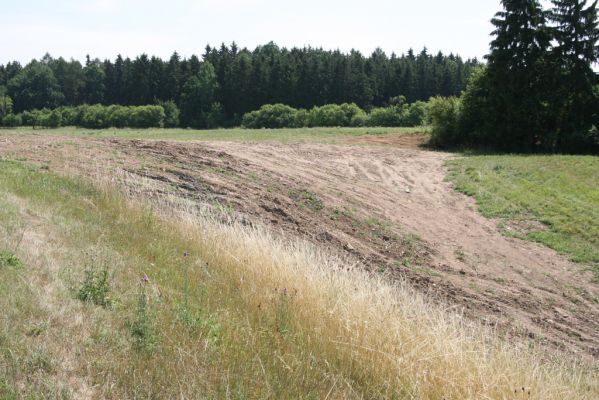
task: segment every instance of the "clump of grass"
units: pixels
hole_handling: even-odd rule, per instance
[[[85,279],[77,293],[77,298],[84,302],[89,302],[102,307],[107,308],[112,305],[112,300],[109,295],[110,291],[110,273],[108,267],[105,265],[98,268],[92,265],[85,269]]]
[[[39,347],[34,350],[28,357],[25,361],[25,365],[30,373],[34,373],[37,371],[42,371],[48,373],[54,372],[55,367],[55,362],[44,348]]]
[[[6,267],[14,269],[19,269],[23,268],[23,264],[21,260],[11,251],[7,250],[0,250],[0,268],[4,268]]]
[[[324,202],[314,193],[310,191],[306,190],[290,190],[289,195],[296,203],[301,209],[305,207],[315,212],[321,211],[324,207]]]

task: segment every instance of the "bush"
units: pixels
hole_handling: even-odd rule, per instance
[[[50,112],[44,120],[44,126],[51,128],[57,128],[61,126],[62,126],[62,115],[60,111],[56,109]]]
[[[295,127],[308,127],[309,125],[309,120],[310,114],[308,110],[304,109],[299,109],[296,114],[295,121]]]
[[[87,128],[98,129],[102,128],[106,128],[110,126],[108,112],[108,108],[101,105],[97,104],[96,105],[82,106],[82,113],[80,121],[80,125]]]
[[[353,127],[363,127],[368,125],[369,120],[369,116],[364,112],[357,114],[352,117],[350,124]]]
[[[20,115],[11,114],[7,114],[2,120],[2,126],[7,127],[15,127],[20,126],[22,122],[21,117]]]
[[[110,105],[107,110],[108,116],[108,125],[112,127],[121,128],[126,127],[130,125],[130,112],[129,107],[117,105]]]
[[[402,126],[404,118],[404,107],[397,105],[395,106],[375,108],[371,110],[368,121],[368,126],[395,127]]]
[[[162,127],[164,126],[165,113],[163,108],[161,106],[153,105],[148,105],[146,106],[142,106],[130,107],[129,126],[139,128]]]
[[[9,96],[1,95],[0,98],[0,122],[2,122],[5,117],[12,114],[13,112],[13,102],[11,98]]]
[[[169,128],[174,127],[178,127],[180,122],[180,111],[175,102],[171,100],[160,103],[164,110],[165,115],[164,120],[164,126]]]
[[[334,127],[337,126],[351,126],[352,118],[357,115],[364,114],[364,111],[355,104],[344,103],[340,105],[334,104],[329,104],[319,107],[315,107],[309,112],[308,121],[310,126]]]
[[[21,125],[26,126],[35,126],[37,117],[36,114],[36,110],[32,111],[24,111],[24,112],[20,114],[21,118]]]
[[[428,114],[428,103],[420,101],[416,101],[418,102],[413,103],[407,107],[407,112],[405,112],[403,117],[402,126],[410,127],[414,127],[424,125],[426,121]]]
[[[446,147],[458,144],[463,143],[464,139],[460,136],[461,102],[459,98],[453,97],[446,98],[440,97],[434,97],[429,100],[429,113],[432,125],[431,144],[442,147]]]
[[[80,116],[79,115],[79,108],[75,107],[65,106],[58,109],[61,114],[62,120],[62,126],[71,126],[78,125]]]
[[[295,127],[297,114],[298,110],[289,106],[282,104],[268,104],[263,106],[258,110],[247,113],[242,117],[242,126],[246,128],[282,128]]]

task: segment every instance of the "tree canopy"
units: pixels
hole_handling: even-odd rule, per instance
[[[119,56],[114,60],[101,60],[88,57],[84,65],[75,60],[55,59],[48,55],[33,61],[23,68],[16,62],[0,65],[0,88],[5,85],[14,103],[15,112],[38,108],[66,105],[94,104],[145,105],[173,100],[181,110],[181,120],[188,122],[207,123],[207,109],[232,124],[239,123],[243,114],[270,103],[284,103],[297,108],[310,108],[330,103],[354,103],[366,109],[388,105],[389,99],[403,94],[409,102],[425,100],[434,95],[458,95],[464,88],[473,69],[480,64],[477,60],[463,60],[457,55],[430,54],[426,48],[417,53],[411,50],[402,55],[388,55],[379,48],[368,57],[355,50],[346,53],[307,47],[287,49],[270,42],[253,50],[241,49],[234,43],[229,46],[207,47],[201,57],[182,58],[175,52],[167,61],[144,54],[132,59]],[[208,84],[202,78],[211,67],[215,81]],[[201,103],[202,110],[185,110],[192,106],[190,102]],[[204,119],[198,116],[193,113],[204,113]]]

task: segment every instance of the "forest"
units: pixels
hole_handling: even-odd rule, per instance
[[[167,60],[143,54],[132,59],[119,56],[113,61],[88,58],[83,66],[79,61],[53,57],[47,55],[24,66],[15,61],[0,66],[0,94],[11,98],[14,112],[19,113],[28,110],[92,104],[138,106],[173,101],[181,111],[181,126],[207,127],[207,114],[219,114],[223,125],[238,125],[243,115],[266,104],[282,103],[297,108],[310,108],[327,104],[354,103],[364,109],[387,106],[392,98],[403,95],[409,103],[439,95],[446,96],[458,95],[465,88],[472,71],[481,63],[475,59],[464,60],[457,55],[429,54],[426,48],[416,54],[412,49],[399,56],[395,54],[388,55],[379,48],[368,57],[354,50],[348,53],[307,47],[287,49],[270,42],[251,51],[246,48],[239,49],[235,43],[218,48],[208,46],[200,57],[181,58],[176,52]]]
[[[597,1],[575,0],[552,0],[549,7],[536,0],[519,1],[503,0],[503,7],[490,22],[494,27],[486,67],[473,74],[467,88],[459,98],[433,99],[429,112],[434,125],[432,143],[444,147],[466,146],[513,152],[599,152],[599,78],[593,68],[599,59],[599,35]]]

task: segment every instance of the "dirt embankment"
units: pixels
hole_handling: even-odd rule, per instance
[[[71,173],[96,174],[119,168],[155,181],[157,189],[221,208],[225,212],[238,213],[250,223],[257,221],[339,251],[348,252],[359,258],[368,268],[388,274],[391,278],[404,277],[435,298],[463,309],[466,315],[496,327],[504,333],[547,345],[586,360],[599,359],[599,305],[595,301],[599,288],[588,271],[541,245],[502,236],[495,221],[484,218],[476,210],[472,199],[455,192],[445,179],[444,161],[452,155],[418,149],[418,138],[403,138],[390,136],[355,138],[346,145],[149,141],[115,139],[91,140],[42,136],[5,137],[0,144],[0,155],[20,157]]]

